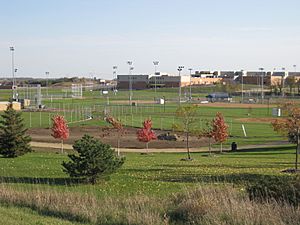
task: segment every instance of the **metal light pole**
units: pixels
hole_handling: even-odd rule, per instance
[[[156,98],[157,86],[156,78],[157,66],[159,65],[159,61],[153,61],[155,71],[154,69],[154,75],[155,89],[155,96]]]
[[[243,104],[244,100],[243,102],[244,98],[243,89],[244,89],[243,84],[243,78],[244,70],[241,70],[241,80],[242,86],[241,84],[242,91],[241,96],[242,94],[242,99],[241,101]]]
[[[282,71],[284,72],[282,78],[282,97],[284,97],[284,93],[285,79],[285,67],[282,67]]]
[[[10,47],[11,54],[12,68],[12,93],[13,91],[12,98],[15,99],[16,99],[16,90],[15,75],[15,71],[16,73],[14,66],[14,51],[15,51],[14,47]]]
[[[49,72],[45,72],[46,78],[46,88],[47,98],[49,96],[48,89],[48,82]]]
[[[293,65],[294,69],[294,72],[296,72],[296,69],[297,65]]]
[[[190,103],[192,100],[192,87],[190,86],[192,86],[191,82],[192,76],[192,70],[194,69],[190,68],[188,69],[190,72],[190,79],[189,86],[189,90],[190,94],[189,92],[190,96]]]
[[[185,66],[178,66],[178,69],[177,69],[179,73],[179,104],[181,104],[181,72],[184,67]]]
[[[263,103],[264,95],[264,90],[263,92],[264,86],[264,71],[263,73],[264,69],[265,68],[260,68],[258,69],[262,72],[261,77],[261,100],[262,102],[260,103]]]
[[[133,62],[131,61],[127,61],[127,63],[129,67],[129,77],[128,75],[129,81],[129,104],[132,105],[132,70],[135,68],[131,66],[133,65],[132,64]]]
[[[118,79],[117,78],[117,69],[118,67],[117,66],[113,66],[113,79],[117,80],[116,81],[116,83]],[[117,84],[114,88],[114,94],[116,94]]]

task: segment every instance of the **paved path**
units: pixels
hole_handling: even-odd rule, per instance
[[[60,143],[56,143],[38,142],[33,141],[30,143],[32,147],[45,148],[51,148],[58,149],[62,148]],[[148,151],[153,153],[156,152],[164,152],[175,153],[186,152],[186,148],[165,148],[161,149],[149,148]],[[252,149],[256,148],[273,147],[278,147],[279,145],[275,143],[272,143],[268,144],[248,145],[240,147],[239,149]],[[126,148],[120,148],[120,152],[135,152],[139,153],[146,152],[146,149]],[[191,153],[192,152],[206,152],[208,151],[208,147],[201,147],[197,148],[190,148]],[[71,144],[64,144],[64,149],[69,150],[73,149]],[[215,151],[219,151],[218,147],[213,149]],[[224,147],[224,151],[228,151],[229,149]]]

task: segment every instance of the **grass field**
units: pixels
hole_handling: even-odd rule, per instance
[[[62,171],[61,162],[67,159],[66,155],[51,153],[51,150],[31,153],[15,159],[8,159],[0,158],[0,213],[7,222],[4,224],[16,224],[25,219],[30,224],[67,224],[71,222],[86,223],[94,223],[77,216],[84,214],[84,218],[96,219],[93,211],[102,207],[102,213],[116,216],[122,221],[128,220],[127,216],[134,217],[141,222],[129,222],[125,223],[107,222],[102,220],[96,224],[163,224],[153,221],[153,215],[148,215],[146,219],[139,210],[146,210],[153,213],[150,207],[155,207],[155,212],[161,213],[160,205],[176,194],[208,186],[210,190],[218,187],[222,188],[228,185],[233,186],[235,190],[243,190],[245,184],[253,182],[258,179],[263,179],[275,176],[291,176],[283,174],[281,170],[293,167],[294,157],[294,146],[283,146],[275,148],[251,149],[233,153],[226,153],[210,157],[205,153],[192,153],[193,161],[180,161],[187,156],[183,153],[173,154],[161,153],[145,155],[130,153],[126,154],[126,161],[124,165],[117,173],[112,175],[110,180],[104,180],[95,185],[83,184],[69,178]],[[111,205],[112,209],[104,209],[105,205]],[[113,211],[114,207],[119,207],[119,213]],[[79,201],[83,203],[82,207],[76,206]],[[121,209],[127,204],[128,209]],[[133,196],[145,196],[137,198]],[[101,206],[95,206],[102,202]],[[137,210],[135,215],[133,209]]]
[[[253,203],[245,197],[245,186],[259,179],[266,179],[272,177],[293,177],[280,171],[294,166],[294,145],[280,145],[276,147],[259,147],[209,156],[208,153],[192,153],[193,161],[181,161],[186,157],[186,153],[159,153],[144,155],[133,153],[125,153],[126,161],[123,167],[108,180],[103,180],[96,185],[81,183],[74,179],[70,179],[62,170],[61,162],[68,160],[67,154],[57,154],[56,150],[46,149],[39,149],[35,152],[14,159],[0,158],[0,216],[6,224],[21,224],[25,221],[29,224],[120,224],[186,224],[184,223],[166,223],[165,214],[173,210],[180,203],[171,203],[178,194],[184,194],[187,199],[194,194],[186,191],[200,189],[202,194],[211,196],[204,201],[210,202],[228,198],[235,203],[236,210],[240,207],[244,214],[238,215],[230,215],[233,211],[225,199],[215,211],[220,213],[217,218],[213,218],[216,223],[199,223],[203,224],[243,224],[242,219],[246,215],[250,218],[256,217],[257,224],[267,225],[274,224],[292,224],[299,219],[289,216],[277,218],[275,222],[266,221],[262,222],[260,218],[270,218],[269,213],[287,215],[292,209],[266,203],[261,204]],[[154,100],[155,95],[153,90],[134,91],[134,98],[139,101],[137,106],[129,106],[126,102],[128,98],[128,92],[119,92],[117,96],[109,95],[109,106],[106,98],[97,92],[84,91],[84,99],[49,99],[44,102],[48,109],[43,111],[22,112],[27,128],[48,128],[51,124],[51,116],[58,114],[63,115],[70,122],[69,126],[105,126],[109,125],[103,120],[105,111],[118,119],[128,127],[141,127],[143,120],[151,117],[154,129],[172,130],[173,124],[180,123],[180,118],[176,117],[175,113],[178,106],[176,102],[167,102],[166,106],[141,102]],[[193,125],[195,129],[201,130],[205,124],[205,120],[211,120],[217,112],[222,112],[229,127],[230,138],[226,141],[227,148],[232,141],[238,142],[238,146],[253,145],[265,143],[278,143],[285,139],[273,131],[270,123],[273,118],[271,114],[272,106],[254,107],[232,107],[217,107],[209,105],[200,105],[197,112],[197,122]],[[177,89],[159,89],[157,95],[172,99],[177,99],[178,95]],[[195,90],[193,98],[203,98],[210,89]],[[195,202],[196,206],[189,206],[197,215],[202,213],[204,207]],[[226,222],[225,214],[239,222]],[[229,211],[225,213],[220,209],[222,204]],[[242,125],[246,127],[247,137],[243,134]],[[81,122],[77,122],[85,119],[91,115],[93,119]],[[58,94],[59,90],[48,90],[53,94]],[[9,95],[9,92],[1,92],[1,97]],[[247,214],[250,209],[252,216]],[[115,208],[120,211],[115,213]],[[219,197],[213,196],[212,192]]]
[[[226,153],[212,157],[208,157],[206,153],[192,153],[193,162],[179,161],[187,156],[183,153],[160,153],[149,155],[143,155],[131,153],[126,154],[126,160],[125,164],[119,172],[113,175],[110,181],[105,181],[99,185],[95,186],[89,185],[63,185],[73,182],[67,178],[67,174],[63,173],[61,164],[63,160],[67,160],[66,155],[57,154],[49,152],[41,152],[31,153],[19,158],[11,159],[0,158],[0,170],[1,182],[6,185],[10,185],[18,187],[29,187],[33,189],[44,187],[70,191],[83,192],[88,190],[94,192],[99,196],[116,195],[130,195],[136,193],[141,193],[149,195],[157,195],[164,196],[180,190],[186,187],[194,186],[200,183],[230,183],[243,184],[246,182],[250,182],[259,177],[266,176],[282,176],[281,170],[288,168],[293,167],[294,157],[293,153],[295,148],[292,146],[272,148],[266,148],[251,150],[244,150],[240,152],[232,153]]]

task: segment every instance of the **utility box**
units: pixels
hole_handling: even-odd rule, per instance
[[[281,115],[281,109],[279,108],[273,108],[272,111],[272,115],[278,117],[282,116]]]
[[[166,99],[160,98],[158,102],[158,104],[164,105],[165,104],[165,100]]]

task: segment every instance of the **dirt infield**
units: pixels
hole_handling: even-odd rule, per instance
[[[244,122],[250,122],[265,123],[270,123],[274,122],[277,119],[279,118],[274,119],[276,118],[238,118],[240,119],[236,119],[237,121]]]
[[[85,126],[81,127],[70,127],[70,138],[64,143],[69,144],[73,144],[75,140],[80,139],[84,134],[88,134],[93,136],[99,139],[104,143],[109,144],[114,147],[118,146],[117,145],[117,132],[113,130],[110,131],[108,136],[106,131],[104,131],[102,127],[92,126]],[[137,129],[135,128],[126,128],[126,134],[121,138],[120,145],[123,148],[142,149],[145,147],[145,143],[139,142],[136,135]],[[44,128],[33,128],[29,129],[27,133],[32,137],[33,142],[58,143],[60,142],[54,139],[51,135],[51,130]],[[185,148],[186,144],[183,134],[177,133],[179,140],[175,141],[157,140],[150,142],[149,147],[154,149],[175,148]],[[193,148],[207,145],[207,140],[204,138],[199,139],[196,137],[190,137],[190,147]],[[155,130],[156,134],[166,133],[166,131]]]
[[[268,108],[268,107],[272,108],[276,107],[276,105],[260,104],[250,104],[232,103],[223,103],[218,102],[214,103],[198,104],[197,104],[198,106],[203,107],[207,106],[209,107],[213,107],[230,108],[262,108]]]
[[[273,104],[272,105],[264,104],[249,104],[243,103],[245,104],[239,103],[232,103],[221,102],[217,102],[213,103],[193,104],[202,107],[210,107],[229,108],[268,108],[273,108],[278,106]],[[157,103],[153,100],[137,100],[132,102],[136,102],[138,104],[152,104]],[[120,104],[128,104],[128,100],[120,100],[116,101],[111,101],[111,103]]]
[[[153,100],[132,100],[132,102],[134,102],[138,104],[152,104],[157,103]],[[111,100],[111,103],[118,104],[129,104],[129,100]]]

